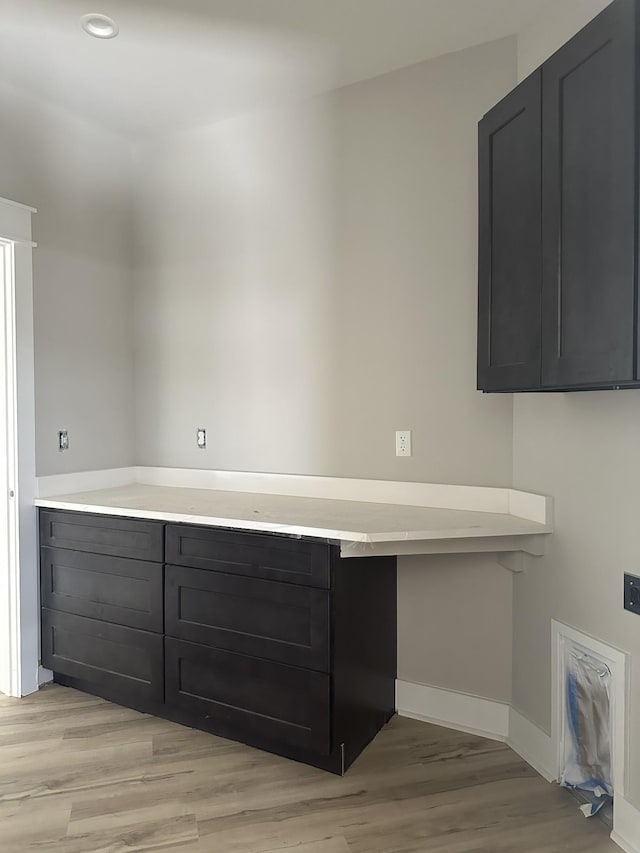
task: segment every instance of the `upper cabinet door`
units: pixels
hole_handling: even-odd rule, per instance
[[[479,225],[478,356],[478,388],[487,391],[502,391],[537,388],[540,384],[541,344],[540,320],[541,280],[541,72],[537,71],[525,80],[485,116],[479,124]]]
[[[547,387],[588,386],[626,382],[634,380],[635,294],[635,114],[635,0],[617,0],[543,65],[543,263],[542,384]]]

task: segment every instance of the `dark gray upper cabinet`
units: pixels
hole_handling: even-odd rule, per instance
[[[522,387],[536,388],[540,383],[541,351],[540,309],[541,291],[541,75],[539,71],[528,78],[496,106],[479,124],[479,188],[480,210],[479,271],[480,283],[478,311],[478,386],[485,390],[499,391]]]
[[[634,380],[635,233],[635,9],[633,0],[617,0],[543,66],[543,386],[605,385]]]
[[[635,51],[639,0],[616,0],[483,118],[479,132],[479,181],[480,203],[479,266],[478,387],[484,391],[563,390],[638,386],[636,233],[638,188],[636,83],[638,72]]]

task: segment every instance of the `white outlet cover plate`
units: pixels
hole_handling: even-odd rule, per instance
[[[396,456],[410,457],[412,454],[412,443],[411,430],[398,430],[396,433]]]

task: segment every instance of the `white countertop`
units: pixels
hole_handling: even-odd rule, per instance
[[[67,510],[259,531],[325,538],[337,540],[355,556],[356,542],[371,548],[378,544],[480,539],[492,541],[497,538],[529,537],[551,532],[551,525],[535,522],[512,514],[435,507],[235,491],[160,486],[136,483],[122,486],[37,499],[37,506]],[[458,550],[447,546],[443,551]],[[459,549],[474,550],[472,546]],[[431,545],[427,551],[437,550]]]

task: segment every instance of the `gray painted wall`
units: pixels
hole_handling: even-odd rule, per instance
[[[551,704],[551,681],[550,620],[556,618],[631,655],[631,689],[628,724],[629,730],[630,790],[626,797],[640,808],[640,624],[638,618],[622,610],[623,572],[640,573],[640,538],[637,531],[640,514],[640,444],[637,437],[640,420],[640,391],[618,392],[607,391],[582,394],[548,394],[514,396],[514,487],[550,494],[555,499],[555,530],[547,554],[514,580],[514,609],[513,701],[517,709],[548,732],[550,728]],[[554,4],[519,37],[519,76],[524,77],[609,3],[597,0],[566,0],[561,4]]]
[[[426,684],[507,703],[511,700],[512,627],[512,574],[496,563],[492,555],[438,555],[400,558],[398,580],[398,679]]]
[[[137,457],[142,464],[259,470],[476,484],[509,484],[511,476],[511,399],[475,392],[476,224],[476,124],[479,116],[515,82],[515,41],[505,40],[431,61],[341,90],[334,95],[292,111],[237,119],[188,133],[138,151],[137,282]],[[406,460],[395,457],[394,430],[412,428],[415,456]],[[195,427],[209,428],[208,451],[195,449]]]
[[[509,396],[485,396],[475,391],[475,347],[477,252],[476,129],[478,118],[516,83],[515,40],[510,39],[456,53],[350,87],[294,110],[236,119],[139,149],[136,163],[138,211],[136,301],[137,457],[140,464],[267,471],[494,485],[511,482],[512,402]],[[431,558],[401,560],[399,659],[400,678],[509,701],[511,690],[511,575],[486,558]],[[414,457],[395,458],[394,430],[413,429]],[[208,428],[209,450],[195,450],[195,427]],[[451,625],[463,622],[466,630],[452,635]]]
[[[3,117],[0,153],[0,195],[39,208],[33,219],[34,240],[39,244],[34,253],[34,305],[36,392],[36,454],[38,475],[131,465],[134,460],[131,239],[131,145],[98,127],[34,101],[2,84],[0,88],[0,113]],[[61,427],[70,430],[71,449],[64,454],[57,451],[57,432]]]

